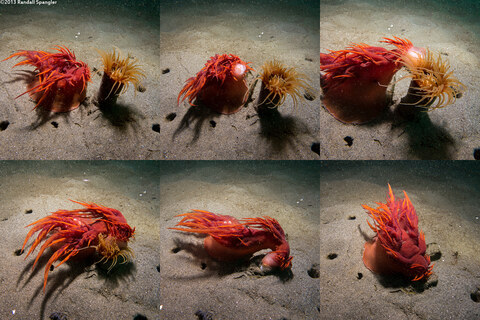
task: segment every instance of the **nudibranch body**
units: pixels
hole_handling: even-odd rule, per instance
[[[193,210],[192,212],[178,215],[176,216],[184,218],[174,227],[169,229],[204,234],[208,235],[204,241],[204,247],[208,254],[213,258],[220,261],[233,261],[250,257],[254,253],[263,249],[270,249],[274,251],[268,253],[262,260],[261,268],[265,268],[268,270],[278,268],[282,270],[289,268],[291,265],[290,249],[283,230],[278,221],[270,217],[256,218],[246,218],[239,221],[233,217],[226,215],[218,215],[207,211],[197,210]]]
[[[373,225],[367,222],[371,229],[376,232],[375,238],[365,244],[363,259],[365,266],[370,270],[375,273],[386,275],[391,274],[401,274],[413,281],[417,281],[422,279],[426,280],[432,273],[433,265],[430,265],[430,258],[426,253],[425,235],[418,228],[418,217],[412,203],[404,190],[405,199],[396,199],[389,184],[389,191],[386,203],[376,203],[380,206],[375,209],[365,205],[362,206],[373,220]]]
[[[332,116],[341,122],[359,124],[373,120],[382,113],[387,104],[386,93],[387,87],[398,68],[395,62],[397,56],[385,48],[362,45],[355,45],[344,50],[336,51],[329,54],[320,53],[320,69],[326,73],[321,76],[321,84],[324,96],[323,103]]]
[[[24,60],[14,65],[14,67],[22,65],[31,65],[35,67],[35,74],[33,80],[27,86],[27,91],[16,97],[18,98],[27,92],[37,103],[35,107],[41,106],[45,109],[54,112],[66,112],[77,108],[86,96],[87,84],[90,80],[90,71],[87,64],[81,61],[77,61],[74,52],[65,47],[57,46],[54,48],[59,53],[52,53],[41,51],[20,51],[13,54],[2,61],[13,58],[23,56]]]
[[[47,248],[52,248],[53,252],[45,267],[43,291],[45,291],[49,270],[55,261],[62,259],[56,268],[83,250],[88,249],[92,252],[96,252],[101,258],[99,262],[111,260],[110,270],[115,266],[119,258],[125,263],[131,260],[133,253],[126,243],[134,236],[135,229],[130,227],[122,213],[115,209],[109,208],[92,203],[85,203],[74,201],[85,208],[73,210],[59,210],[46,217],[26,226],[33,226],[27,235],[23,244],[22,252],[26,246],[28,241],[35,233],[39,232],[26,256],[27,257],[44,241],[32,267],[34,269],[40,257]]]
[[[254,70],[248,64],[250,63],[242,61],[239,57],[232,54],[217,54],[209,59],[202,69],[197,73],[195,77],[189,78],[177,98],[177,104],[188,98],[189,104],[193,106],[199,103],[216,111],[223,114],[231,114],[239,111],[246,100],[246,95],[248,88],[244,79],[248,70]]]
[[[321,86],[324,94],[323,101],[326,108],[337,120],[346,123],[360,124],[371,121],[379,116],[387,106],[386,90],[394,75],[402,66],[400,55],[405,53],[413,60],[420,57],[423,49],[414,47],[410,41],[398,38],[392,39],[384,38],[384,42],[395,45],[397,49],[390,50],[380,47],[375,47],[364,44],[357,44],[340,51],[332,51],[328,54],[320,53],[320,68],[324,73],[321,77]]]

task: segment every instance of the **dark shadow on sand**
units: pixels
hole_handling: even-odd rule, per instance
[[[118,263],[109,271],[108,270],[111,262],[108,261],[104,263],[99,263],[95,264],[97,275],[100,280],[103,280],[106,287],[111,290],[117,288],[121,283],[125,283],[130,281],[134,281],[134,275],[137,271],[136,267],[134,263],[130,261],[122,264]]]
[[[45,319],[45,313],[48,303],[53,297],[53,301],[60,297],[63,291],[67,288],[79,277],[83,275],[87,278],[98,276],[98,278],[104,280],[108,288],[114,288],[118,286],[121,281],[125,282],[131,277],[136,270],[133,263],[118,264],[109,272],[95,264],[97,272],[94,272],[94,265],[98,259],[93,256],[81,257],[75,256],[63,264],[59,269],[55,269],[49,272],[48,280],[45,292],[43,292],[43,277],[41,282],[30,299],[30,306],[35,299],[40,296],[42,300],[39,317],[39,319]],[[51,251],[47,254],[43,254],[39,259],[34,269],[32,269],[35,260],[35,256],[28,258],[31,258],[20,274],[17,280],[18,287],[27,274],[30,273],[28,277],[20,288],[23,288],[35,277],[43,274],[45,267],[53,252]]]
[[[70,112],[61,112],[63,113],[52,112],[41,107],[41,105],[34,110],[36,113],[37,118],[36,116],[35,122],[31,123],[29,127],[28,125],[28,130],[35,130],[40,127],[56,119],[62,118],[65,122],[69,123],[71,118],[70,116]]]
[[[260,136],[264,138],[269,142],[272,154],[281,154],[286,148],[288,146],[295,148],[298,143],[296,138],[299,132],[306,134],[310,133],[306,125],[297,118],[290,116],[283,116],[278,110],[278,108],[271,108],[267,109],[257,109],[260,123]]]
[[[195,143],[200,138],[200,134],[205,122],[220,117],[220,114],[217,113],[199,103],[198,105],[194,106],[190,106],[187,112],[183,117],[174,133],[173,132],[172,141],[176,138],[176,136],[193,126],[193,134],[192,139],[189,143]]]
[[[105,106],[99,105],[95,100],[94,104],[98,107],[98,109],[101,113],[101,117],[106,120],[113,127],[123,132],[127,130],[130,126],[136,133],[138,126],[138,121],[144,118],[142,114],[137,111],[133,106],[126,104],[117,103],[110,105]],[[99,117],[97,116],[95,119]]]
[[[57,270],[50,271],[49,274],[45,292],[43,292],[43,280],[30,299],[30,305],[32,304],[36,297],[40,296],[42,300],[39,317],[39,319],[45,319],[45,314],[47,303],[53,297],[54,301],[60,296],[63,291],[91,266],[95,262],[91,259],[87,259],[83,260],[75,259],[75,261],[69,261],[64,264],[65,266]],[[36,269],[31,270],[35,260],[32,258],[22,271],[17,281],[17,286],[21,282],[27,273],[31,271],[30,275],[21,288],[24,288],[31,280],[34,277],[39,273],[43,274],[45,267],[53,252],[50,252],[51,254],[43,254],[39,259],[35,268]]]
[[[267,273],[262,273],[259,266],[265,254],[261,254],[241,260],[230,262],[216,261],[209,256],[205,250],[203,244],[197,244],[190,242],[181,240],[178,238],[173,238],[174,247],[171,251],[171,254],[177,254],[182,251],[184,251],[191,255],[191,259],[184,256],[175,256],[174,259],[188,259],[191,265],[193,259],[198,266],[195,274],[179,278],[178,276],[174,279],[181,280],[187,280],[214,277],[222,277],[234,274],[239,274],[238,278],[249,276],[250,277],[256,277],[260,278],[266,276],[272,275],[278,277],[282,282],[286,282],[294,278],[291,269],[283,270],[277,270]],[[204,238],[204,236],[192,234],[190,235],[198,238]]]
[[[454,158],[455,141],[448,131],[444,128],[433,123],[430,118],[428,112],[420,111],[408,119],[403,118],[399,115],[395,114],[395,119],[391,127],[401,127],[407,135],[409,143],[410,153],[423,160],[446,160]]]

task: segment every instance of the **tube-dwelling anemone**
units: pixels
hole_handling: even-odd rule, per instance
[[[412,96],[409,103],[417,106],[426,108],[427,111],[434,109],[442,108],[455,102],[458,95],[465,91],[465,85],[453,76],[453,71],[450,71],[450,67],[448,62],[443,60],[439,53],[436,59],[431,51],[427,50],[425,54],[417,61],[412,61],[411,59],[402,57],[402,62],[408,69],[410,73],[411,82],[408,94]],[[436,104],[433,105],[436,99],[438,99]]]
[[[126,91],[131,83],[137,88],[139,86],[141,78],[145,77],[143,71],[135,59],[128,57],[121,59],[120,54],[113,49],[111,53],[99,50],[97,50],[102,58],[104,66],[104,72],[97,99],[100,106],[109,106],[115,104],[118,96]]]
[[[306,82],[307,78],[305,74],[299,72],[293,67],[287,67],[280,62],[275,60],[271,61],[267,61],[262,67],[262,71],[259,77],[262,83],[259,99],[259,103],[258,107],[266,106],[272,108],[276,108],[283,104],[288,96],[291,96],[295,108],[299,99],[304,99],[303,90],[311,90],[310,85]]]
[[[107,270],[109,271],[118,264],[123,264],[129,262],[133,260],[134,256],[133,250],[129,247],[128,247],[126,242],[121,241],[117,241],[114,237],[110,236],[105,236],[102,234],[98,234],[98,244],[96,247],[97,254],[101,256],[101,259],[96,263],[105,263],[110,262],[110,265]]]

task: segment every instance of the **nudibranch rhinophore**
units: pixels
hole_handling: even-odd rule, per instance
[[[426,253],[425,235],[418,228],[418,217],[412,203],[404,190],[405,199],[396,199],[389,184],[388,186],[389,190],[386,203],[376,203],[380,206],[375,209],[365,205],[362,206],[373,220],[373,225],[367,222],[371,229],[377,233],[374,239],[365,243],[363,258],[363,262],[368,269],[375,273],[384,275],[395,274],[402,274],[411,281],[426,280],[432,273],[433,265],[430,265],[430,258]]]
[[[199,104],[212,109],[219,113],[226,114],[231,114],[239,111],[246,101],[248,88],[246,84],[245,77],[248,71],[253,70],[248,64],[250,63],[242,61],[239,57],[232,54],[217,54],[209,59],[202,69],[197,73],[195,77],[189,78],[177,98],[177,104],[188,98],[189,104],[193,106]]]
[[[25,56],[24,60],[14,65],[14,67],[22,65],[31,65],[35,67],[34,76],[31,81],[27,84],[27,91],[16,97],[17,98],[27,93],[37,102],[34,109],[40,106],[46,110],[54,112],[67,112],[76,109],[86,97],[87,84],[90,80],[90,71],[88,65],[81,61],[77,61],[74,52],[65,47],[57,46],[52,49],[59,51],[57,53],[53,53],[42,51],[20,51],[13,54],[2,61],[17,57]]]
[[[131,82],[135,87],[137,89],[140,83],[140,78],[145,77],[143,71],[135,59],[131,59],[129,56],[123,59],[120,58],[120,53],[116,53],[114,48],[111,53],[108,53],[97,49],[102,58],[104,66],[104,71],[99,91],[97,97],[97,102],[100,107],[106,107],[113,106],[116,102],[119,95],[125,92],[128,88]]]
[[[134,252],[127,246],[127,242],[134,236],[135,229],[130,227],[122,213],[118,210],[98,205],[94,203],[86,203],[71,201],[83,206],[84,208],[73,210],[58,210],[50,215],[28,225],[27,227],[33,226],[25,238],[22,248],[24,250],[28,241],[35,233],[39,232],[27,254],[26,258],[44,241],[32,267],[34,269],[39,259],[47,248],[53,248],[53,253],[45,265],[43,292],[45,292],[49,271],[55,261],[63,259],[56,267],[58,267],[81,251],[87,250],[92,253],[96,253],[102,258],[97,262],[111,261],[109,272],[116,264],[120,258],[122,264],[131,260]]]
[[[264,271],[268,271],[278,269],[285,270],[291,266],[290,248],[285,236],[284,232],[278,221],[270,217],[256,218],[247,218],[239,220],[231,216],[225,215],[218,215],[207,211],[199,210],[194,210],[191,212],[175,216],[184,218],[171,229],[208,235],[204,241],[204,247],[208,254],[213,258],[220,261],[233,261],[248,258],[254,253],[263,249],[271,249],[273,251],[266,254],[262,261],[260,268]]]

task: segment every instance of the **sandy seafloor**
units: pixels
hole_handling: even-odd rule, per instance
[[[161,298],[163,319],[202,319],[194,315],[197,311],[208,312],[213,319],[316,319],[319,315],[319,282],[318,277],[319,249],[319,197],[318,162],[248,162],[162,162],[161,189],[161,243],[160,247],[161,261]],[[237,218],[268,216],[277,219],[287,235],[293,259],[291,273],[259,277],[252,273],[262,256],[270,250],[260,251],[248,263],[219,263],[209,258],[203,247],[203,238],[166,228],[174,226],[180,219],[173,216],[193,210],[199,209],[233,216]]]
[[[133,319],[137,315],[142,315],[150,319],[158,319],[160,295],[159,280],[159,227],[158,223],[159,201],[159,176],[158,163],[146,162],[52,162],[48,161],[28,162],[0,162],[0,280],[2,289],[0,293],[0,319],[50,319],[51,313],[65,314],[66,319]],[[38,249],[25,260],[26,253],[18,257],[14,252],[21,248],[28,231],[25,226],[59,209],[78,209],[80,205],[71,203],[68,199],[95,203],[114,208],[122,212],[130,226],[135,228],[135,239],[127,243],[136,255],[131,263],[117,266],[108,274],[86,260],[74,258],[49,273],[46,292],[42,293],[44,268],[50,253],[46,251],[32,273],[31,268]],[[32,209],[30,215],[25,212]]]
[[[320,133],[321,159],[390,159],[394,160],[409,159],[473,159],[474,148],[480,148],[480,95],[477,84],[480,80],[480,63],[477,56],[480,49],[480,24],[478,18],[480,11],[480,4],[476,1],[409,1],[403,0],[391,1],[369,0],[335,1],[321,0],[320,16],[320,51],[326,53],[330,50],[343,49],[353,43],[364,43],[374,46],[385,46],[379,43],[382,38],[395,36],[411,40],[415,46],[428,48],[448,60],[455,76],[468,87],[466,93],[452,105],[429,112],[427,117],[421,121],[408,123],[394,120],[392,112],[394,107],[390,106],[380,118],[366,125],[345,125],[336,120],[322,107],[320,113]],[[393,97],[395,106],[408,90],[409,80],[405,78],[396,85]],[[348,136],[354,139],[350,147],[343,139]],[[396,78],[400,79],[406,72],[401,70]]]
[[[161,158],[169,159],[318,159],[319,154],[312,151],[312,144],[319,142],[319,4],[318,0],[298,1],[190,1],[175,1],[167,0],[160,3],[160,66],[164,73],[160,78],[161,95],[159,101],[161,121]],[[204,108],[191,107],[186,101],[177,106],[177,97],[187,79],[194,76],[213,55],[222,53],[235,54],[259,72],[266,61],[276,59],[308,76],[316,97],[314,101],[302,100],[295,109],[290,97],[278,108],[279,114],[271,118],[259,118],[254,108],[256,101],[250,103],[234,115],[221,115]],[[261,87],[258,83],[252,98],[257,99]],[[246,77],[250,84],[254,76]]]
[[[480,304],[472,299],[470,295],[480,289],[480,210],[477,202],[480,197],[480,166],[478,162],[408,162],[322,161],[320,172],[320,207],[320,295],[321,319],[480,319]],[[361,232],[368,238],[375,234],[366,223],[367,215],[360,204],[364,204],[376,208],[375,202],[386,202],[387,183],[390,183],[396,196],[403,198],[402,190],[406,191],[416,210],[419,220],[419,227],[425,234],[428,252],[441,252],[441,257],[434,262],[432,281],[436,279],[438,283],[420,293],[409,292],[408,283],[402,283],[397,276],[386,278],[375,275],[364,266],[362,256],[365,239]],[[328,259],[329,254],[338,254],[335,259]]]
[[[22,70],[33,71],[33,67],[27,66],[11,67],[21,59],[11,59],[0,63],[0,123],[9,123],[7,127],[1,126],[0,135],[1,159],[154,159],[159,157],[160,135],[151,127],[159,122],[158,98],[159,94],[159,1],[76,1],[58,0],[56,5],[0,5],[0,61],[18,50],[48,50],[56,45],[65,46],[74,51],[77,59],[87,63],[90,68],[92,82],[88,83],[87,98],[79,108],[67,113],[51,113],[38,108],[34,112],[35,103],[26,95],[14,98],[26,91]],[[118,99],[116,108],[111,112],[101,112],[92,102],[97,93],[103,72],[103,63],[95,48],[110,52],[114,47],[120,50],[123,56],[131,55],[142,67],[146,76],[142,82],[146,92],[136,92],[132,86]]]

